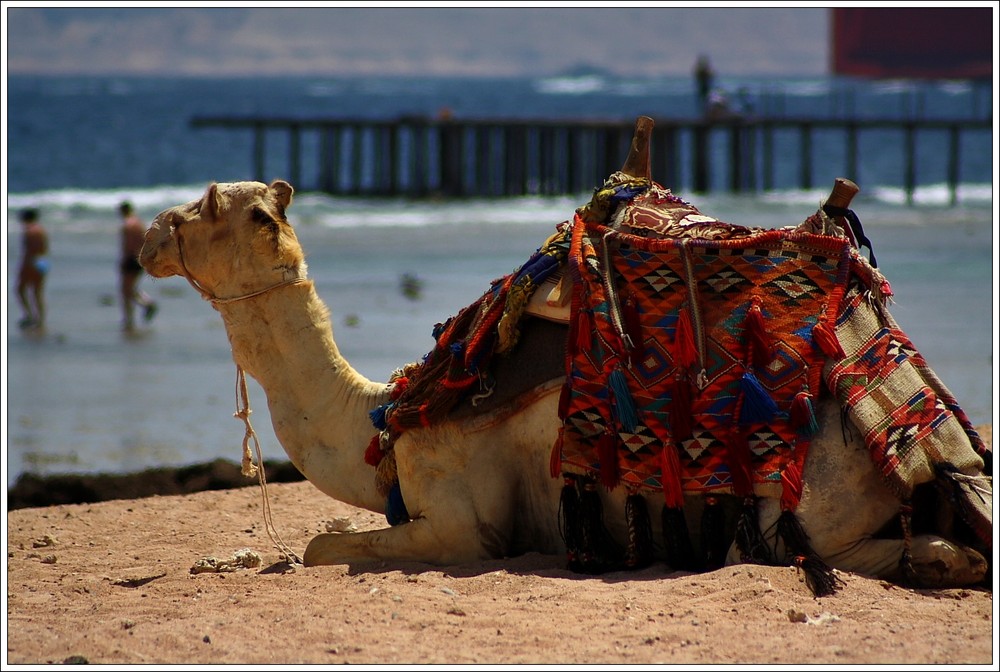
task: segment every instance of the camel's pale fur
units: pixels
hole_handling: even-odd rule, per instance
[[[362,457],[373,431],[368,411],[388,399],[388,385],[368,380],[352,369],[335,345],[328,311],[309,281],[283,286],[282,282],[307,276],[304,255],[284,214],[292,199],[292,187],[281,180],[269,185],[253,182],[211,185],[202,199],[162,212],[148,230],[140,261],[153,277],[186,276],[214,303],[225,323],[235,362],[260,383],[266,393],[276,435],[292,461],[319,490],[343,502],[381,512],[385,501],[375,492],[374,471]],[[335,564],[376,559],[451,564],[530,551],[557,553],[564,549],[558,530],[558,505],[561,481],[549,477],[549,456],[559,428],[557,384],[512,416],[464,419],[406,432],[396,445],[399,482],[412,522],[372,532],[317,535],[305,551],[306,564]],[[815,550],[834,568],[896,579],[904,543],[899,539],[872,539],[898,512],[900,503],[878,476],[857,431],[844,430],[838,404],[828,397],[819,406],[820,432],[814,439],[803,473],[804,491],[797,513]],[[932,585],[961,585],[981,580],[987,568],[980,554],[935,536],[915,536],[911,553],[917,575]],[[604,492],[605,521],[616,540],[624,540],[624,494]],[[760,526],[773,541],[773,525],[779,512],[776,492],[761,492]],[[278,287],[248,299],[226,302],[274,286]],[[650,511],[658,511],[661,503],[650,495]]]

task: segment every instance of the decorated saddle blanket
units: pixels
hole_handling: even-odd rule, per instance
[[[797,227],[764,230],[732,226],[704,216],[654,183],[643,191],[630,184],[616,191],[627,195],[617,206],[598,207],[602,219],[587,221],[594,203],[577,212],[568,262],[574,286],[565,383],[560,407],[563,429],[552,457],[552,472],[595,475],[610,489],[622,485],[630,491],[662,490],[667,506],[682,506],[683,493],[724,491],[746,496],[763,487],[778,488],[784,509],[794,510],[801,495],[801,474],[816,422],[812,409],[824,384],[834,393],[864,436],[874,463],[900,498],[908,498],[916,485],[934,479],[937,466],[947,463],[962,473],[978,473],[987,450],[959,406],[889,315],[884,304],[892,292],[884,278],[821,210]]]
[[[682,492],[722,490],[749,496],[758,482],[782,486],[793,509],[801,493],[801,472],[812,429],[809,406],[820,387],[826,354],[820,344],[829,342],[851,269],[852,249],[847,239],[785,230],[768,230],[741,236],[646,238],[576,218],[569,262],[575,285],[564,397],[560,410],[564,423],[560,454],[561,467],[597,473],[607,487],[662,489],[669,505],[682,505]]]
[[[656,184],[615,174],[572,221],[564,222],[519,270],[495,281],[481,298],[434,330],[435,347],[422,361],[396,373],[391,401],[371,412],[376,432],[364,458],[376,468],[378,489],[387,494],[395,483],[393,443],[405,431],[444,420],[461,401],[489,396],[494,386],[491,369],[495,356],[509,354],[520,339],[529,300],[546,280],[561,275],[560,293],[571,292],[567,336],[554,356],[561,356],[565,379],[559,405],[560,437],[552,452],[551,472],[596,476],[606,487],[663,492],[667,506],[682,507],[684,493],[730,492],[745,497],[769,488],[793,512],[802,494],[802,470],[817,423],[812,409],[824,384],[835,395],[864,436],[874,463],[902,500],[944,464],[963,474],[978,473],[989,453],[957,403],[888,314],[884,305],[892,290],[837,223],[820,210],[797,226],[780,229],[761,229],[732,225],[707,216]],[[969,485],[975,495],[992,498],[991,483]],[[982,534],[991,536],[991,506],[984,506]]]

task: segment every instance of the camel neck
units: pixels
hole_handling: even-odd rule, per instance
[[[235,363],[260,384],[266,395],[275,433],[292,462],[306,478],[324,492],[344,502],[380,511],[383,503],[374,488],[374,471],[363,461],[363,454],[374,431],[368,412],[388,399],[388,385],[370,381],[356,371],[341,354],[335,342],[327,308],[310,282],[284,286],[243,301],[216,305],[225,323]]]

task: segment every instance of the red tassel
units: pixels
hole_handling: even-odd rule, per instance
[[[555,479],[559,476],[561,469],[561,456],[564,439],[564,428],[560,426],[556,442],[553,445],[550,455],[550,461],[549,465],[550,469],[550,476]]]
[[[632,347],[628,354],[630,364],[634,365],[643,352],[643,333],[640,314],[637,301],[633,292],[629,292],[625,299],[622,309],[623,317],[626,333],[632,345]]]
[[[689,311],[681,307],[679,311],[674,340],[674,354],[675,364],[681,368],[687,368],[693,365],[697,362],[698,354],[690,318]]]
[[[727,460],[733,484],[733,491],[737,496],[745,497],[754,495],[751,465],[751,453],[747,433],[739,430],[734,430],[731,434],[726,446],[728,460]]]
[[[402,396],[408,387],[409,381],[407,377],[401,376],[394,381],[394,386],[390,393],[390,399],[395,400]]]
[[[782,483],[782,493],[780,499],[780,504],[783,511],[795,511],[799,503],[802,492],[802,475],[801,470],[798,464],[794,462],[789,462],[783,470],[781,475]]]
[[[372,438],[365,452],[364,457],[365,462],[370,466],[377,467],[381,460],[384,454],[380,446],[380,434],[375,434]]]
[[[818,322],[811,332],[816,343],[827,357],[838,360],[844,359],[846,355],[836,335],[830,327],[825,322]]]
[[[773,359],[772,340],[768,334],[764,316],[758,302],[754,301],[748,310],[744,329],[747,332],[754,363],[758,366],[764,366]]]
[[[577,324],[576,345],[576,352],[590,352],[592,344],[592,327],[590,319],[590,315],[589,310],[581,309],[578,314]]]
[[[682,509],[684,502],[680,474],[681,469],[676,447],[668,443],[661,452],[661,479],[665,500],[665,506],[669,509]]]
[[[611,491],[619,484],[619,477],[617,453],[618,442],[614,434],[609,430],[604,432],[598,441],[598,455],[600,470],[600,480],[603,485]]]
[[[692,432],[692,399],[691,386],[686,376],[678,375],[675,379],[670,409],[671,432],[674,440],[678,442],[690,437]]]
[[[559,419],[564,420],[566,419],[571,397],[570,383],[568,379],[561,388],[557,411]]]
[[[818,430],[818,424],[815,415],[811,396],[807,390],[804,389],[797,393],[793,400],[789,413],[789,419],[792,426],[806,435],[811,436],[815,434]]]

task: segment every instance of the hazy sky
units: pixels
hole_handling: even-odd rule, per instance
[[[8,1],[4,15],[8,74],[87,74],[253,75],[306,74],[497,75],[556,74],[578,66],[593,66],[619,74],[660,75],[689,75],[698,54],[706,53],[718,75],[822,75],[828,70],[829,10],[825,8],[765,8],[749,6],[676,7],[666,2],[619,8],[589,3],[553,3],[541,9],[512,4],[490,8],[447,5],[440,7],[388,6],[378,2],[348,8],[337,3],[307,3],[303,6],[277,9],[253,5],[210,8],[174,3],[146,8],[80,7],[46,8]]]

